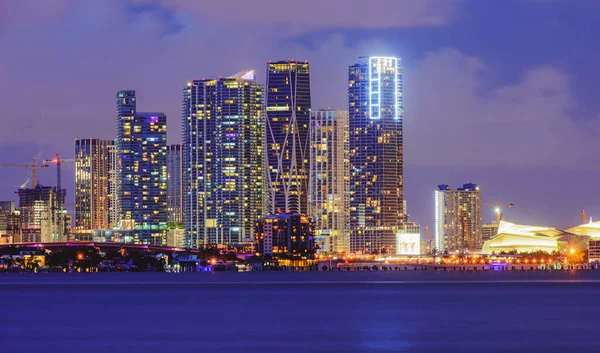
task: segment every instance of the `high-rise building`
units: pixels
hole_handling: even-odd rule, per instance
[[[61,195],[65,195],[65,190],[58,194],[56,188],[43,186],[38,183],[35,188],[23,188],[18,190],[19,202],[19,210],[21,218],[21,230],[23,242],[51,242],[66,241],[60,237],[66,233],[64,218],[58,213],[63,211],[58,205],[64,205],[64,199],[61,203],[58,199]]]
[[[311,258],[315,252],[315,244],[313,232],[313,225],[309,217],[304,215],[288,213],[279,213],[267,216],[257,221],[255,234],[256,252],[262,255],[272,256],[276,258]]]
[[[307,213],[309,157],[309,127],[311,104],[309,62],[292,61],[269,62],[267,66],[266,109],[266,127],[265,131],[267,171],[268,213],[286,212],[299,213]]]
[[[350,252],[349,221],[349,178],[348,135],[348,112],[338,110],[321,110],[311,112],[310,129],[310,164],[309,191],[309,209],[308,214],[315,224],[315,239],[321,253]]]
[[[118,148],[114,140],[113,143],[108,146],[108,166],[109,170],[108,175],[109,179],[108,186],[109,212],[108,211],[109,223],[109,228],[117,228],[119,225],[121,215],[120,188],[121,183],[120,178],[120,168]]]
[[[182,119],[183,127],[183,180],[184,188],[183,217],[187,246],[193,248],[214,244],[236,244],[254,241],[254,225],[257,219],[263,216],[264,194],[264,141],[263,89],[255,80],[253,71],[247,71],[225,78],[196,80],[187,84],[183,89]]]
[[[88,139],[77,139],[75,142],[75,228],[76,232],[87,232],[91,233],[93,229],[105,229],[110,227],[110,197],[109,188],[111,167],[109,163],[109,148],[114,142],[110,140]]]
[[[14,201],[0,201],[0,234],[4,233],[7,229],[7,222],[8,215],[10,215],[14,213],[15,209],[15,205]]]
[[[119,160],[120,200],[121,222],[133,223],[133,235],[135,243],[150,244],[161,244],[166,243],[167,202],[167,169],[166,156],[167,152],[166,135],[166,114],[157,112],[150,112],[144,113],[136,111],[135,91],[118,91],[117,96],[117,145]]]
[[[396,253],[396,233],[405,219],[403,207],[403,116],[404,112],[401,59],[393,57],[366,57],[349,67],[349,84],[348,95],[349,99],[350,163],[350,204],[351,252],[372,253]]]
[[[19,242],[23,242],[21,230],[22,225],[21,222],[21,216],[19,210],[15,210],[12,214],[8,215],[6,219],[7,223],[6,230],[6,235],[9,241],[15,243]]]
[[[481,250],[482,242],[482,231],[481,192],[479,188],[476,184],[468,183],[453,191],[448,185],[439,185],[435,193],[435,248],[438,253],[445,253],[456,252],[463,253],[468,251],[477,252]]]
[[[489,223],[487,224],[483,224],[482,227],[482,233],[481,240],[482,244],[496,236],[498,231],[498,223]]]
[[[175,223],[179,224],[183,222],[183,212],[182,205],[183,201],[182,186],[182,152],[181,145],[169,145],[167,152],[167,208],[168,214],[167,221],[171,223]]]
[[[12,242],[12,237],[9,233],[9,229],[10,217],[14,214],[15,210],[15,203],[12,201],[0,201],[0,243],[8,243]]]

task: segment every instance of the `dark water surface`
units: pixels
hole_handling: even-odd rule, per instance
[[[527,272],[501,273],[444,273],[438,272],[273,273],[189,273],[185,274],[143,273],[53,274],[0,274],[0,347],[6,352],[211,352],[517,352],[600,352],[600,272],[558,273]]]

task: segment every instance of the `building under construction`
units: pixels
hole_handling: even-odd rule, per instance
[[[66,212],[63,207],[66,190],[58,193],[55,187],[42,186],[38,183],[34,188],[25,188],[19,189],[17,193],[19,197],[19,209],[21,221],[21,242],[47,242],[66,241],[67,233]]]

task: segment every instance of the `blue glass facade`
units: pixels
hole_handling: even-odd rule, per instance
[[[292,61],[269,62],[267,66],[266,113],[266,129],[265,133],[267,161],[268,202],[270,213],[282,212],[307,213],[308,209],[309,143],[309,129],[311,105],[309,62],[298,62]]]
[[[352,252],[373,253],[396,253],[396,233],[405,218],[403,207],[403,134],[402,125],[404,109],[402,91],[402,71],[399,58],[391,57],[368,57],[349,67],[349,84],[348,95],[349,99],[350,171],[350,247]]]
[[[167,151],[166,136],[166,115],[162,113],[136,113],[135,91],[118,91],[117,96],[117,144],[119,160],[121,220],[122,229],[133,227],[134,242],[145,244],[166,244],[167,202],[167,168],[166,157]]]
[[[183,216],[187,246],[195,248],[213,244],[236,244],[254,241],[254,223],[263,215],[264,195],[264,149],[263,138],[264,124],[262,87],[254,81],[254,73],[251,71],[226,78],[198,80],[188,83],[183,89],[182,119],[183,127]]]

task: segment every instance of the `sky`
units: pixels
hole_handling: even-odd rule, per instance
[[[600,79],[599,0],[375,0],[365,1],[341,0],[217,0],[2,0],[0,10],[0,163],[29,163],[32,157],[50,158],[57,152],[64,158],[73,158],[75,138],[115,138],[115,92],[121,89],[136,89],[139,111],[164,111],[168,117],[168,143],[180,143],[182,88],[189,80],[231,75],[243,69],[256,69],[259,83],[264,83],[267,60],[309,60],[311,69],[312,108],[347,108],[347,70],[360,56],[389,55],[401,57],[404,70],[405,195],[411,220],[433,226],[433,191],[439,183],[457,187],[469,181],[480,185],[484,203],[511,202],[516,206],[503,211],[507,221],[564,228],[581,223],[580,210],[600,219],[600,206],[595,185],[600,178],[600,100],[596,99]],[[25,168],[0,167],[0,199],[16,200],[15,190],[29,178]],[[73,165],[67,163],[63,169],[63,183],[68,189],[68,203],[73,203]],[[45,185],[55,185],[56,171],[50,168],[38,171],[38,180]],[[484,221],[494,219],[493,207],[484,207]]]

